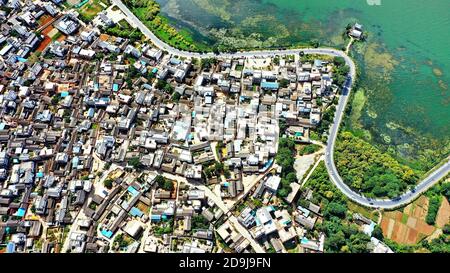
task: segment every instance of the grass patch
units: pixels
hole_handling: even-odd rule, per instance
[[[349,200],[347,203],[347,205],[350,211],[361,214],[363,216],[370,219],[376,223],[378,221],[379,217],[378,213],[375,211],[359,205]]]
[[[104,8],[101,4],[101,3],[107,6],[110,5],[100,0],[90,0],[90,1],[79,8],[78,11],[80,15],[80,17],[83,21],[88,22],[94,19],[98,13],[104,9]]]
[[[130,39],[131,42],[133,43],[137,41],[141,40],[145,37],[144,36],[140,30],[138,29],[133,28],[125,19],[120,20],[115,26],[107,28],[105,32],[109,35]]]
[[[299,155],[304,156],[302,155],[307,155],[315,153],[321,149],[321,146],[316,144],[310,144],[305,146],[304,146],[299,149]]]
[[[402,215],[401,223],[406,224],[408,219],[408,215],[404,213]]]
[[[62,33],[58,31],[55,35],[52,35],[54,36],[50,39],[53,41],[57,41],[63,34]]]
[[[365,104],[367,100],[365,93],[363,89],[358,89],[355,93],[354,97],[352,101],[351,108],[352,110],[349,117],[352,127],[360,127],[358,126],[359,122],[359,119],[361,116],[362,111]]]

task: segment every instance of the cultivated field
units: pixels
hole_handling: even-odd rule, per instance
[[[385,236],[399,243],[406,244],[414,244],[433,233],[436,227],[428,225],[425,221],[425,218],[427,214],[428,206],[429,201],[427,197],[423,196],[404,208],[403,212],[401,211],[384,212],[381,224],[381,227]]]

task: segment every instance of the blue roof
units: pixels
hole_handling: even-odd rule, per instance
[[[310,211],[305,208],[304,208],[300,206],[298,206],[297,209],[301,211],[302,211],[303,215],[304,214],[307,218],[310,213]]]
[[[252,97],[242,95],[239,97],[240,101],[241,102],[242,102],[247,99],[250,99]]]
[[[10,241],[7,245],[7,251],[5,252],[10,253],[14,253],[15,251],[15,243],[11,242]]]
[[[44,177],[44,173],[42,172],[38,172],[36,176],[39,178],[40,178]]]
[[[95,112],[95,109],[93,108],[89,108],[88,112],[88,116],[91,117],[93,117]]]
[[[157,73],[158,69],[156,67],[152,69],[152,73]]]
[[[108,230],[105,230],[105,229],[101,231],[101,234],[106,237],[109,238],[111,238],[113,234],[113,232]]]
[[[140,193],[134,188],[135,187],[130,186],[129,186],[127,190],[133,195],[135,196],[136,195]]]
[[[72,163],[74,167],[77,167],[79,163],[79,159],[77,156],[73,158]]]
[[[181,60],[180,60],[176,58],[171,58],[170,61],[171,64],[176,64],[176,65],[181,63]]]
[[[267,89],[277,89],[279,88],[279,84],[276,82],[270,82],[264,81],[261,83],[261,87]]]
[[[139,209],[135,207],[132,207],[131,211],[130,209],[130,214],[134,217],[142,217],[144,213]]]
[[[273,158],[272,158],[267,162],[266,163],[263,168],[264,169],[269,167],[273,162]]]
[[[88,2],[90,0],[85,0],[79,3],[74,6],[75,8],[79,8]]]
[[[114,83],[112,87],[113,91],[116,91],[114,92],[118,91],[119,87],[120,86],[116,83]]]
[[[69,94],[69,92],[65,91],[63,92],[61,92],[60,96],[63,97],[67,97]]]
[[[305,237],[304,236],[301,240],[302,245],[303,244],[306,244],[310,241]]]
[[[0,130],[3,130],[5,128],[6,124],[2,122],[1,124],[0,122]]]
[[[26,211],[25,210],[24,208],[19,208],[16,213],[15,216],[22,217],[24,216]]]
[[[151,215],[151,220],[154,221],[160,221],[161,219],[161,215]]]

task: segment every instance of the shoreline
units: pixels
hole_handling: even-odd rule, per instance
[[[173,55],[189,58],[197,58],[201,59],[222,57],[223,58],[244,58],[260,56],[269,57],[279,55],[287,55],[298,54],[303,51],[306,54],[317,54],[343,57],[350,68],[350,72],[343,89],[342,95],[340,96],[333,123],[330,129],[330,136],[327,143],[325,158],[325,164],[331,180],[348,198],[361,205],[373,208],[394,209],[408,204],[436,184],[450,172],[450,161],[449,159],[436,169],[434,168],[429,172],[428,176],[419,181],[414,190],[410,190],[393,199],[376,199],[368,198],[352,190],[343,180],[339,174],[335,165],[334,158],[334,146],[350,95],[353,83],[356,81],[356,66],[351,57],[341,50],[330,48],[297,48],[293,49],[261,50],[243,51],[231,53],[221,52],[212,52],[202,53],[180,50],[169,45],[156,36],[148,27],[119,0],[111,0],[112,4],[118,6],[127,17],[156,47]]]

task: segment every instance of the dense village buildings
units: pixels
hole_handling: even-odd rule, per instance
[[[79,19],[76,12],[64,8],[59,1],[3,1],[0,17],[0,244],[9,252],[183,252],[195,253],[232,251],[253,253],[255,244],[267,250],[286,253],[286,245],[297,241],[305,252],[324,252],[324,234],[310,240],[304,236],[322,216],[318,205],[310,202],[307,208],[299,206],[292,212],[274,207],[271,202],[281,184],[275,161],[280,136],[292,138],[299,143],[311,143],[310,132],[320,124],[323,112],[338,94],[339,88],[333,82],[333,64],[323,59],[303,59],[299,56],[281,56],[266,58],[192,60],[169,55],[144,40],[134,43],[126,37],[117,37],[104,33],[104,28],[117,24],[109,11],[100,12],[89,25]],[[247,207],[232,217],[228,213],[235,205],[225,205],[224,201],[236,202],[250,197],[263,200],[263,206]],[[377,251],[386,252],[380,241],[373,241]],[[225,246],[217,246],[216,238],[224,242]],[[248,236],[242,233],[241,228],[248,230]],[[294,193],[288,203],[299,196]]]

